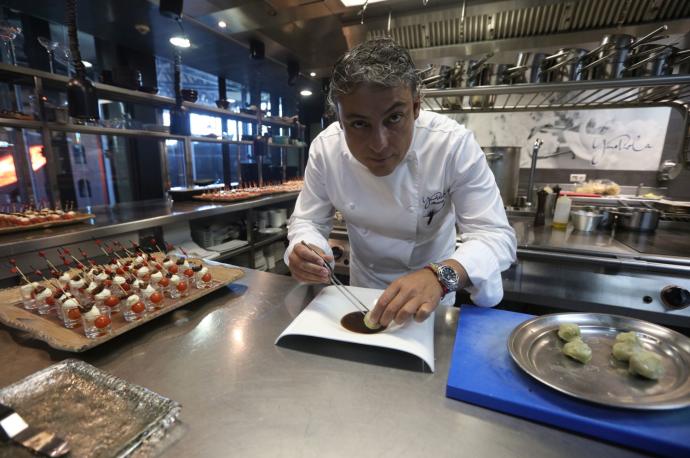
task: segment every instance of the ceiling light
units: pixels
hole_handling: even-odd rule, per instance
[[[366,0],[341,0],[342,4],[346,7],[359,6],[366,4]],[[384,1],[385,0],[369,0],[368,2],[369,4],[376,3]]]
[[[224,21],[222,20],[218,22],[218,27],[222,28],[226,28],[227,27],[227,23]]]
[[[191,44],[188,38],[183,36],[174,36],[169,39],[169,40],[171,44],[177,47],[184,48],[188,48],[192,45]]]
[[[93,66],[93,64],[88,61],[84,60],[82,60],[82,62],[85,68],[92,68]]]
[[[238,102],[234,99],[228,99],[228,102],[232,104]]]
[[[301,90],[300,93],[301,96],[306,96],[304,97],[311,96],[313,92],[307,89],[303,89],[305,90]]]
[[[310,76],[312,77],[316,77],[316,73],[314,72],[310,72]]]

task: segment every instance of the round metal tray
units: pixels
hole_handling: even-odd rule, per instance
[[[508,347],[513,360],[527,373],[544,384],[571,396],[607,406],[635,409],[652,410],[674,409],[690,406],[690,339],[675,331],[641,320],[615,315],[587,313],[545,315],[528,320],[515,328],[509,338]],[[617,332],[636,331],[644,348],[662,356],[665,373],[658,381],[647,380],[628,373],[628,363],[619,362],[610,354]],[[556,334],[561,323],[574,323],[580,326],[583,340],[592,348],[592,360],[585,366],[565,356],[562,352],[563,343]]]

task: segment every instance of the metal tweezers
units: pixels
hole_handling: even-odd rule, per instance
[[[355,308],[364,314],[369,313],[369,308],[362,303],[352,292],[348,290],[346,286],[336,277],[333,269],[328,262],[324,259],[322,255],[305,242],[301,240],[301,244],[305,246],[319,257],[329,272],[329,277],[331,284],[337,288]]]

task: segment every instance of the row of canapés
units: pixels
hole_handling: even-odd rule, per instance
[[[0,211],[0,227],[27,226],[49,222],[56,222],[70,220],[87,214],[74,211],[69,205],[67,209],[59,208],[50,208],[46,207],[40,208],[35,208],[31,206],[19,207],[15,204],[10,207],[7,207]]]
[[[67,249],[58,249],[62,265],[68,269],[61,271],[42,251],[38,254],[46,261],[49,271],[47,277],[40,269],[32,268],[25,272],[20,269],[14,259],[10,259],[11,271],[20,275],[23,284],[19,288],[22,306],[48,318],[54,317],[68,328],[82,327],[87,338],[96,338],[112,333],[112,321],[118,313],[125,322],[137,321],[152,313],[188,296],[191,288],[210,288],[214,281],[208,268],[200,260],[192,261],[185,256],[168,256],[161,251],[146,253],[136,244],[129,250],[118,243],[113,247],[97,241],[99,248],[107,255],[112,257],[109,263],[99,265],[80,248],[81,261]]]
[[[222,189],[212,192],[205,193],[198,196],[197,199],[219,201],[226,201],[241,200],[269,195],[283,193],[301,191],[303,184],[303,180],[291,180],[283,183],[273,184],[269,184],[262,186],[256,186],[252,185],[233,189],[228,188]]]

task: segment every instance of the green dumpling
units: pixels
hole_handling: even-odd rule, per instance
[[[658,380],[664,373],[664,369],[662,359],[660,356],[653,352],[645,350],[634,351],[629,360],[629,372],[653,380]]]
[[[626,332],[618,333],[616,337],[616,342],[623,343],[629,343],[635,345],[639,345],[639,340],[636,332],[632,331],[628,332]]]
[[[558,336],[565,341],[569,342],[574,339],[579,338],[580,334],[580,329],[578,325],[573,323],[563,323],[559,325]]]
[[[588,363],[592,357],[592,351],[590,347],[584,342],[579,338],[575,338],[564,345],[562,350],[565,355],[578,361],[584,364]]]
[[[629,361],[631,356],[635,351],[640,351],[641,347],[635,343],[625,342],[618,342],[613,345],[612,352],[614,358],[620,361],[625,362]]]

